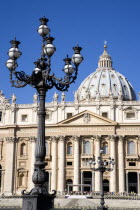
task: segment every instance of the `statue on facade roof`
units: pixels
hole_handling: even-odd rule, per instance
[[[11,98],[12,100],[12,104],[15,104],[16,102],[16,97],[14,93],[13,93]]]
[[[64,102],[65,100],[65,94],[66,93],[62,92],[61,97],[61,102]]]
[[[38,102],[38,96],[36,92],[33,97],[33,102],[36,103]]]
[[[55,102],[59,101],[58,100],[59,95],[55,92],[53,96],[53,101]]]
[[[74,91],[74,100],[77,101],[78,101],[79,96],[78,91]]]

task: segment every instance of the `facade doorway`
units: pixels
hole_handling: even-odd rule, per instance
[[[105,192],[109,192],[109,180],[105,179],[103,181],[103,191]]]
[[[73,190],[73,181],[71,179],[67,179],[66,182],[67,191],[70,192],[74,191]]]
[[[83,191],[88,192],[90,192],[91,188],[90,185],[91,187],[92,185],[92,172],[90,171],[84,171],[83,174],[83,184],[86,184],[90,186],[84,186],[83,189]]]
[[[138,183],[137,176],[137,172],[128,172],[128,193],[135,192],[133,193],[138,193]]]

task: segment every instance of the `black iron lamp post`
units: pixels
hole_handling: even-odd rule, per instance
[[[101,178],[100,183],[101,181],[100,186],[100,197],[101,195],[100,202],[100,206],[96,208],[99,210],[107,210],[107,207],[105,207],[104,195],[103,184],[103,175],[105,171],[112,171],[115,163],[114,160],[115,159],[109,158],[108,165],[107,167],[107,161],[102,159],[102,158],[100,155],[97,160],[98,161],[96,161],[92,159],[89,160],[89,162],[91,170],[95,171],[99,171],[100,173],[100,180]],[[100,151],[101,155],[103,152],[102,148]],[[95,166],[97,162],[98,166],[96,169]]]
[[[51,56],[55,53],[56,49],[53,43],[54,38],[50,36],[50,30],[47,25],[48,19],[44,17],[39,19],[41,23],[38,29],[38,32],[42,38],[42,49],[41,58],[34,62],[35,66],[34,70],[33,70],[31,75],[26,75],[24,71],[17,71],[16,68],[18,67],[17,60],[21,55],[18,46],[21,43],[15,39],[10,42],[12,45],[8,53],[9,57],[8,61],[6,63],[7,68],[10,70],[10,81],[13,87],[19,88],[24,87],[29,84],[37,90],[39,97],[39,108],[37,113],[38,115],[38,129],[36,145],[35,150],[35,157],[34,172],[32,178],[32,180],[35,185],[35,187],[28,193],[24,191],[22,192],[23,198],[23,210],[30,210],[28,209],[37,210],[45,210],[53,208],[53,201],[56,194],[49,194],[44,184],[46,180],[45,173],[45,156],[46,152],[45,143],[45,102],[46,92],[54,87],[58,90],[63,91],[67,91],[71,83],[74,83],[77,77],[79,64],[82,62],[83,58],[80,52],[82,48],[78,46],[73,47],[74,53],[71,59],[67,56],[64,60],[65,63],[63,71],[66,73],[63,79],[59,79],[53,74],[51,74]]]

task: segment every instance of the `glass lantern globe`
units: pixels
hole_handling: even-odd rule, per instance
[[[39,25],[38,32],[41,36],[45,36],[49,34],[50,30],[47,25],[41,25],[40,27]]]
[[[73,66],[70,64],[66,64],[64,67],[64,72],[69,75],[73,74],[74,70],[75,70]]]
[[[50,57],[53,55],[56,50],[55,46],[52,44],[46,44],[44,48],[44,51],[45,55],[49,56]]]
[[[77,67],[83,60],[83,56],[80,54],[74,54],[72,57],[72,61]]]
[[[9,52],[8,53],[9,57],[13,59],[18,59],[21,55],[22,54],[19,50],[18,48],[10,48]]]
[[[6,66],[9,70],[13,70],[18,66],[16,62],[12,59],[9,59],[8,61],[7,59]]]
[[[36,74],[41,71],[38,67],[35,67],[34,70],[35,74]]]

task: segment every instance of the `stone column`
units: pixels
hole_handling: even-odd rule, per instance
[[[4,189],[4,194],[8,196],[12,195],[13,191],[14,183],[14,158],[15,150],[14,146],[15,138],[13,137],[8,137],[10,138],[6,138],[6,150],[5,154],[8,154],[6,155],[5,168],[5,172]]]
[[[100,141],[101,137],[100,136],[96,136],[95,139],[95,161],[97,162],[98,157],[100,156]],[[100,173],[101,172],[97,171],[95,173],[95,191],[100,191]],[[97,168],[98,167],[98,163],[97,163],[96,163],[95,167]]]
[[[79,183],[80,176],[79,178],[80,174],[79,173],[79,137],[77,136],[75,136],[73,137],[74,141],[74,179],[73,183],[74,185],[78,185]],[[79,191],[79,186],[73,186],[73,191]]]
[[[110,192],[116,192],[116,145],[115,147],[116,143],[116,136],[111,136],[110,139],[110,154],[111,158],[113,158],[115,162],[115,164],[113,169],[114,170],[110,172]]]
[[[58,191],[62,192],[62,191],[66,190],[64,189],[65,183],[65,146],[64,141],[65,143],[65,137],[63,136],[59,136],[59,152],[58,150],[59,158],[59,165],[58,180]]]
[[[35,137],[31,137],[29,138],[30,142],[30,154],[31,156],[30,161],[31,159],[30,164],[30,174],[28,178],[28,182],[29,184],[28,183],[29,189],[29,191],[34,188],[34,183],[32,182],[32,178],[34,171],[35,156],[35,146],[36,138]]]
[[[52,169],[51,184],[51,191],[53,190],[57,190],[57,139],[55,136],[51,138],[52,144],[52,152],[51,150],[52,158]]]
[[[119,191],[120,193],[125,191],[125,180],[124,165],[124,148],[123,146],[124,138],[123,136],[119,136],[118,149],[118,161],[119,177]]]

